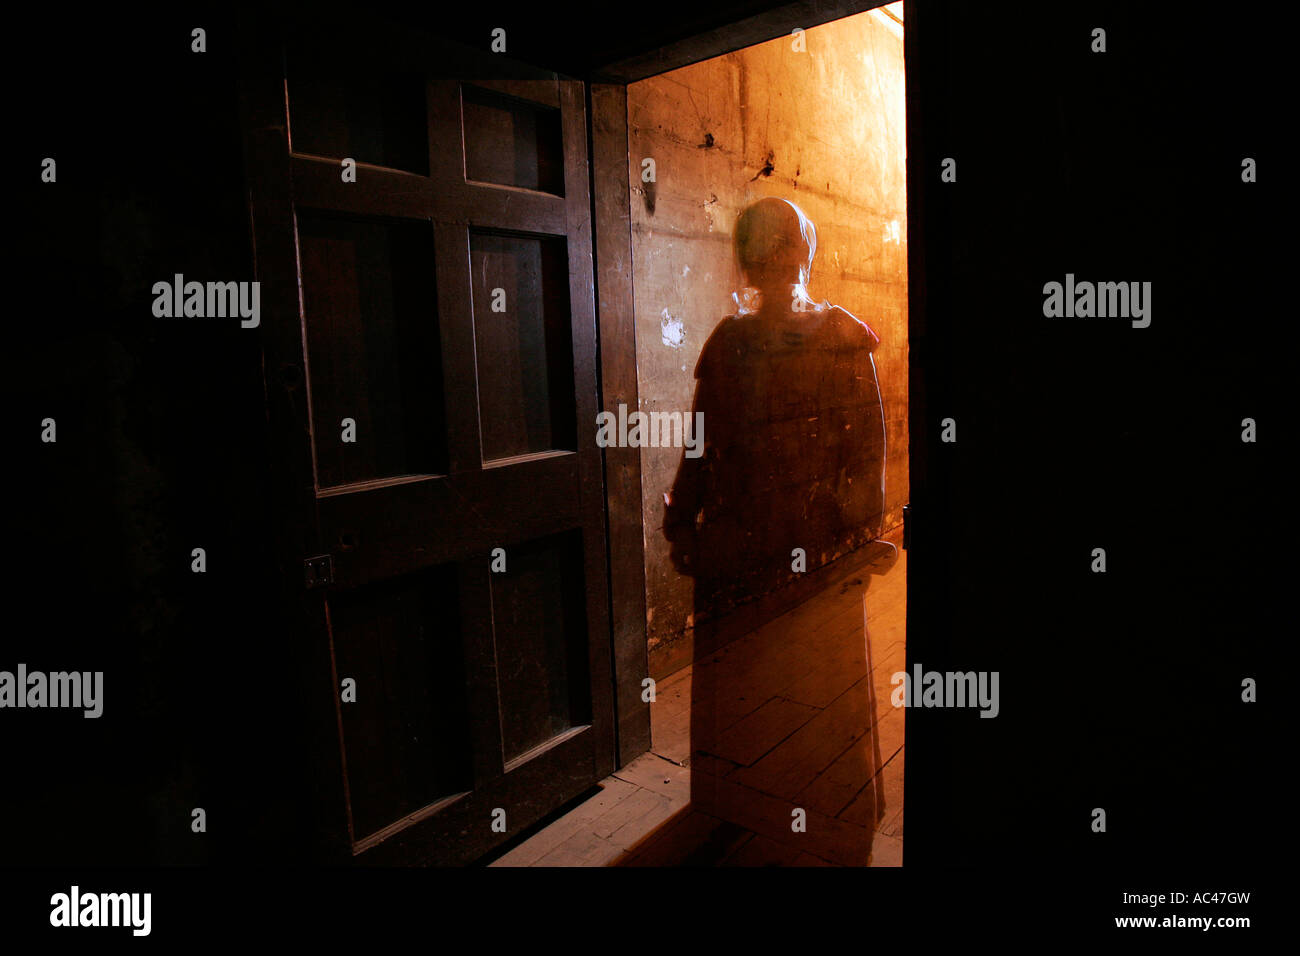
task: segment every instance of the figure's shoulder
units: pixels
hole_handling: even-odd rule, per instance
[[[728,357],[743,349],[743,343],[750,329],[750,323],[746,322],[743,316],[728,315],[715,325],[701,349],[695,372],[695,378],[702,378],[708,370],[725,362]]]
[[[743,314],[733,314],[725,317],[715,325],[702,350],[702,355],[711,352],[725,352],[743,348],[744,344],[753,339],[761,330],[759,323],[751,316]]]
[[[847,342],[872,350],[879,344],[879,337],[868,324],[840,306],[827,304],[826,311],[826,319],[830,328]]]

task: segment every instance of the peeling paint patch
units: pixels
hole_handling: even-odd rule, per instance
[[[667,308],[662,310],[661,329],[661,338],[664,345],[673,348],[682,348],[685,343],[685,329],[683,321],[672,316]]]
[[[711,194],[710,199],[701,203],[707,222],[707,231],[711,233],[716,225],[714,215],[717,208],[718,198],[715,194]]]

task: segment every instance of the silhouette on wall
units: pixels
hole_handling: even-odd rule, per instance
[[[749,287],[736,297],[738,312],[719,323],[704,346],[696,370],[694,412],[703,414],[704,452],[699,458],[684,457],[667,499],[664,526],[676,570],[695,579],[695,638],[691,722],[692,805],[730,825],[753,829],[751,815],[772,810],[735,782],[727,735],[756,702],[744,700],[744,682],[754,662],[738,659],[734,644],[720,657],[707,634],[712,623],[739,603],[768,592],[867,543],[880,532],[884,507],[885,439],[882,404],[871,353],[880,342],[874,330],[841,307],[812,300],[807,290],[816,244],[815,227],[797,206],[783,199],[765,198],[746,207],[735,224],[737,261]],[[873,831],[885,810],[879,788],[880,749],[875,740],[858,749],[869,766],[856,768],[868,782],[862,794],[877,805],[868,829],[852,828],[839,835],[851,863],[867,864]],[[852,703],[863,728],[875,726],[876,698],[869,678],[853,685],[863,699]],[[864,612],[860,655],[854,648],[849,665],[868,675],[871,667]],[[797,808],[797,792],[776,794]]]

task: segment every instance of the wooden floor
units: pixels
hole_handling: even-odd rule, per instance
[[[890,706],[890,675],[905,668],[905,554],[899,549],[896,561],[875,563],[841,577],[797,607],[660,682],[651,708],[653,749],[600,783],[600,792],[495,861],[493,866],[750,866],[901,865],[903,832],[903,711]],[[692,723],[701,738],[702,714],[708,716],[708,753],[692,753]],[[804,811],[807,826],[800,831],[791,826],[795,809]],[[871,652],[864,640],[864,614]]]

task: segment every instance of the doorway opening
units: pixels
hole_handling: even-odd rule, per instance
[[[894,3],[632,82],[626,88],[631,310],[635,324],[636,402],[620,415],[618,441],[639,448],[647,645],[652,689],[650,750],[606,779],[602,794],[498,861],[498,865],[901,865],[903,826],[904,711],[891,705],[891,676],[905,669],[906,563],[902,550],[903,509],[909,500],[906,118],[902,3]]]

